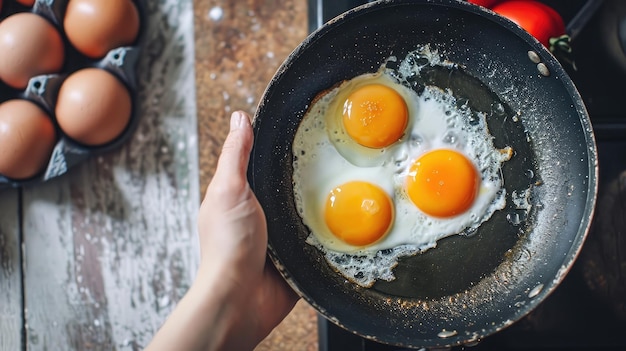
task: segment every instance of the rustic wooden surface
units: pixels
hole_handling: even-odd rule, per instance
[[[19,192],[14,189],[8,189],[0,193],[0,350],[19,350],[22,343],[23,312],[22,297],[21,264],[19,220]]]
[[[61,177],[19,189],[0,189],[0,350],[138,350],[145,346],[185,292],[195,274],[198,257],[195,226],[199,200],[211,178],[228,125],[228,117],[235,108],[253,113],[263,90],[282,61],[306,35],[306,1],[151,0],[146,2],[148,18],[144,50],[139,69],[139,96],[141,121],[137,130],[122,148],[80,164]],[[301,301],[287,318],[256,350],[317,350],[316,313],[305,303]]]
[[[191,0],[146,1],[147,15],[145,44],[139,70],[139,105],[140,124],[133,136],[122,148],[79,165],[61,177],[21,189],[21,206],[18,210],[13,189],[1,191],[1,252],[2,256],[0,308],[0,346],[5,350],[137,350],[146,345],[185,291],[194,275],[198,256],[196,241],[196,215],[199,202],[196,107],[195,103],[193,9]],[[21,262],[18,248],[21,239],[24,253]],[[21,221],[16,218],[21,210]]]

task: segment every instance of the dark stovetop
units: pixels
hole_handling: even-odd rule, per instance
[[[474,347],[455,347],[450,350],[506,350],[563,349],[626,350],[626,110],[623,105],[626,100],[626,41],[616,40],[618,31],[626,39],[626,2],[619,0],[606,0],[592,12],[589,20],[572,42],[577,70],[566,62],[561,61],[582,96],[591,118],[597,142],[600,171],[598,202],[592,227],[578,259],[562,283],[537,309],[508,328],[483,340]],[[398,348],[363,339],[340,328],[320,317],[319,322],[320,351],[375,351],[398,350]],[[311,32],[328,20],[344,11],[369,1],[347,0],[309,0],[309,28]],[[594,0],[542,0],[558,11],[570,26]]]

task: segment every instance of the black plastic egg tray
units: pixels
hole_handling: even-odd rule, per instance
[[[52,74],[33,76],[24,90],[17,90],[0,81],[0,103],[15,98],[25,99],[35,103],[43,109],[52,120],[57,132],[57,141],[47,166],[39,175],[26,179],[11,179],[0,174],[0,188],[11,187],[17,187],[28,184],[42,182],[63,175],[72,167],[92,157],[112,150],[120,146],[127,141],[137,127],[139,118],[137,98],[137,70],[146,24],[146,18],[143,0],[132,0],[139,12],[140,26],[138,37],[132,46],[119,47],[111,50],[102,59],[92,59],[82,54],[70,44],[63,30],[63,17],[69,0],[36,0],[32,8],[20,4],[13,0],[4,0],[0,14],[0,21],[14,14],[21,12],[31,12],[41,16],[51,22],[60,33],[65,47],[65,61],[60,72]],[[55,106],[60,87],[64,80],[72,73],[81,69],[90,67],[104,69],[116,76],[129,90],[132,103],[132,113],[128,124],[123,132],[116,138],[107,144],[96,146],[83,145],[67,137],[59,127],[55,115]]]

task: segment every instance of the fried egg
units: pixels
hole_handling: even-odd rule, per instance
[[[306,113],[296,133],[293,144],[293,187],[296,206],[304,224],[311,230],[306,242],[322,251],[329,264],[351,281],[368,288],[378,279],[394,280],[393,270],[400,257],[415,254],[436,246],[436,241],[451,235],[471,233],[495,212],[505,207],[506,193],[500,171],[501,164],[511,157],[511,149],[500,150],[495,148],[483,114],[474,115],[470,109],[459,107],[453,93],[428,85],[418,95],[400,75],[383,66],[378,72],[359,76],[344,82],[319,96]]]

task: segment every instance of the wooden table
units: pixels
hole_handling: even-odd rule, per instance
[[[243,109],[252,113],[265,87],[280,63],[306,35],[306,1],[149,0],[148,7],[147,36],[139,71],[140,124],[133,136],[122,148],[89,160],[73,168],[66,174],[50,181],[21,188],[0,190],[0,350],[137,350],[146,345],[185,292],[194,276],[198,261],[196,217],[200,199],[212,176],[220,148],[227,131],[229,114],[234,109]],[[315,312],[306,304],[300,302],[292,314],[257,350],[316,350]]]

